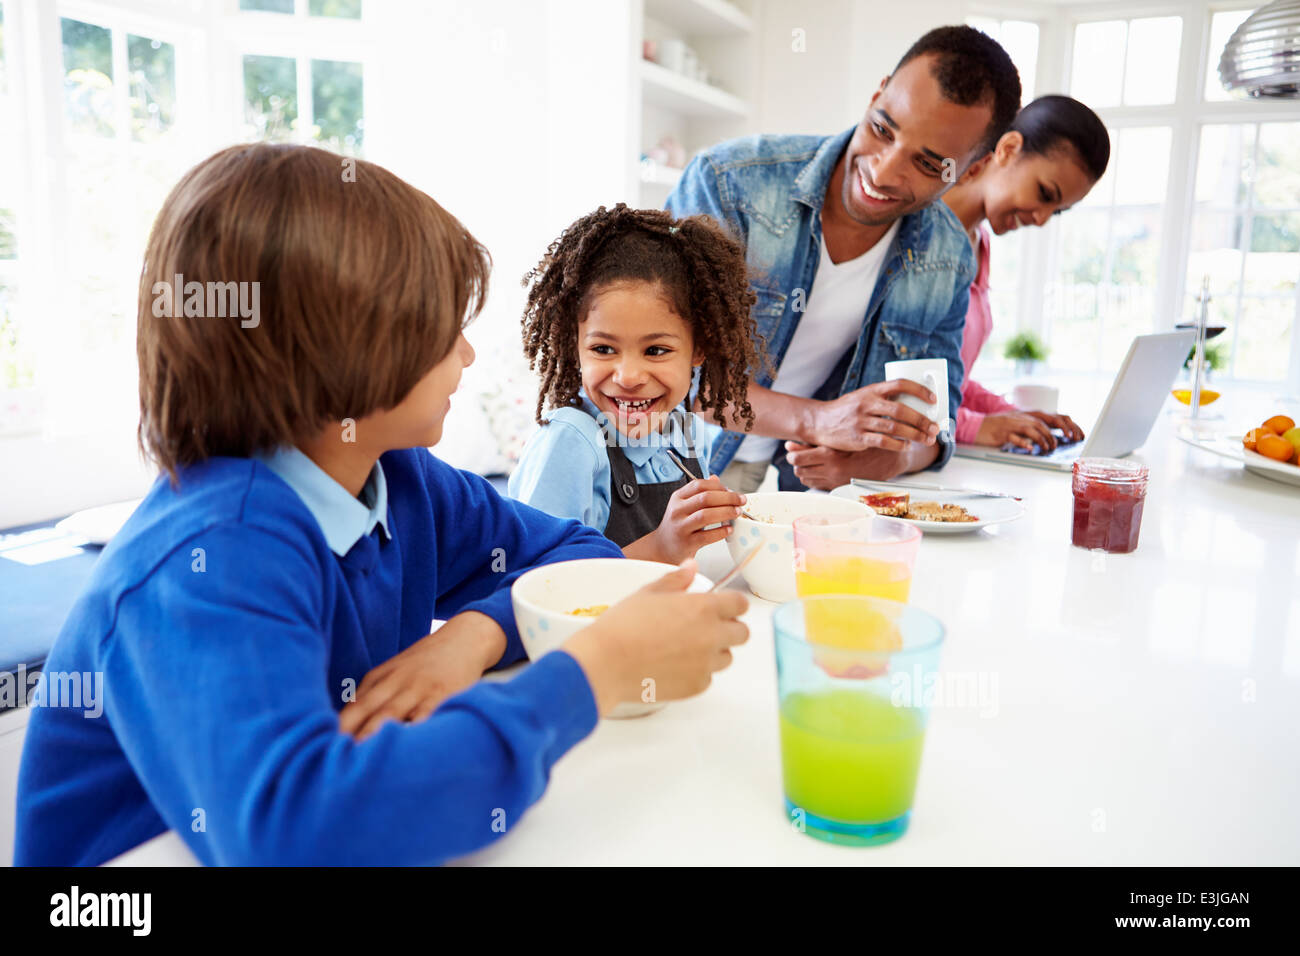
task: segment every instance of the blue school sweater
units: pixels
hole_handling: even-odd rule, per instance
[[[423,450],[403,450],[382,456],[388,519],[338,557],[305,502],[262,460],[221,458],[181,471],[179,491],[162,478],[104,552],[46,662],[49,693],[31,715],[20,771],[15,864],[99,864],[169,829],[175,829],[204,864],[431,864],[480,848],[513,826],[544,790],[552,764],[597,724],[593,694],[576,660],[561,651],[548,654],[506,683],[481,683],[445,702],[431,718],[414,725],[388,723],[362,743],[339,731],[337,711],[368,671],[427,635],[431,620],[477,609],[499,622],[509,638],[502,665],[524,658],[509,599],[509,584],[530,565],[622,553],[598,532],[503,498],[483,479],[452,468]],[[67,691],[71,674],[102,675],[102,714],[78,702]]]

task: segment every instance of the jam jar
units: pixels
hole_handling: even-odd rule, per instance
[[[1131,553],[1137,546],[1148,481],[1148,469],[1145,465],[1116,459],[1087,458],[1075,461],[1073,467],[1072,489],[1074,501],[1072,543],[1081,548],[1103,550],[1110,553]]]

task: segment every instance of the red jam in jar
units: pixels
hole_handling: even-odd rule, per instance
[[[1103,550],[1110,553],[1131,553],[1137,546],[1148,479],[1148,468],[1144,465],[1115,459],[1089,458],[1077,460],[1073,466],[1072,490],[1074,499],[1072,543],[1081,548]]]

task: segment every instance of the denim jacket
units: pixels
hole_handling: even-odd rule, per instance
[[[755,135],[721,143],[693,158],[666,204],[675,217],[708,213],[745,243],[751,286],[757,298],[753,315],[774,367],[778,368],[792,339],[814,281],[820,259],[821,209],[830,180],[852,135],[853,128],[834,136]],[[884,364],[895,359],[948,358],[950,418],[956,420],[964,371],[960,353],[970,287],[978,266],[969,240],[958,219],[941,200],[923,209],[902,218],[865,311],[858,343],[842,356],[827,382],[811,397],[828,399],[885,379]],[[709,470],[716,475],[730,462],[744,435],[729,431],[716,443]],[[933,467],[941,467],[952,456],[952,443],[942,437],[941,455]],[[774,376],[759,371],[753,379],[768,388]]]

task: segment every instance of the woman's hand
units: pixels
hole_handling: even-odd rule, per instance
[[[665,701],[694,696],[710,685],[712,674],[730,665],[732,658],[730,648],[748,640],[748,627],[737,619],[749,606],[743,594],[733,590],[694,594],[685,591],[696,574],[695,561],[686,561],[678,568],[606,610],[594,623],[573,636],[561,647],[578,661],[591,685],[599,713],[603,716],[624,701]]]
[[[731,531],[730,522],[738,515],[746,497],[726,488],[717,476],[691,481],[673,493],[661,523],[655,531],[624,548],[625,556],[676,564],[694,556],[700,548],[727,537]],[[721,527],[707,527],[721,523]]]
[[[373,669],[363,678],[354,701],[347,704],[340,713],[340,730],[362,740],[376,732],[385,720],[413,723],[427,718],[443,701],[476,683],[485,671],[499,660],[506,647],[506,635],[494,619],[478,612],[467,611],[450,618],[441,628]]]
[[[986,415],[976,435],[976,444],[999,447],[1010,444],[1030,451],[1035,443],[1046,452],[1054,450],[1059,442],[1050,429],[1058,427],[1072,442],[1083,439],[1083,430],[1068,417],[1039,412],[1024,412],[1016,411]]]

